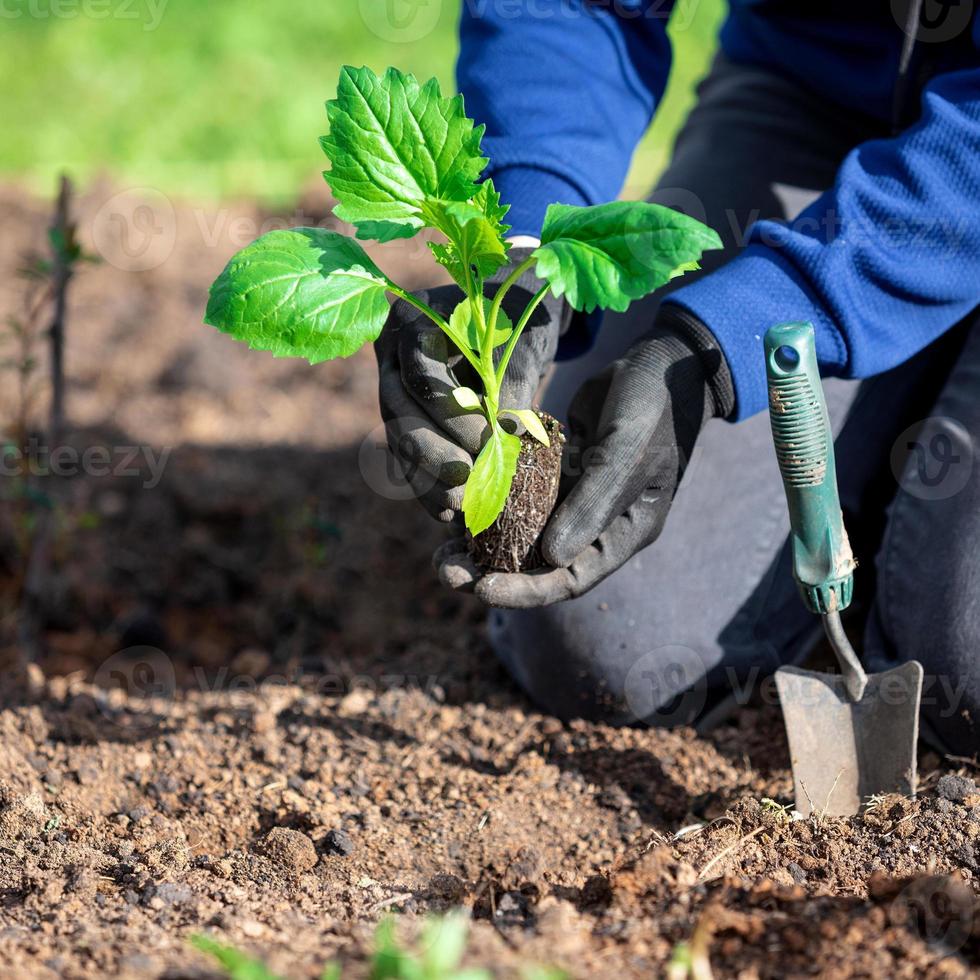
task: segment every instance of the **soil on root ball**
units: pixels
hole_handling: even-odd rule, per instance
[[[469,541],[470,552],[477,565],[485,571],[524,572],[540,567],[543,563],[538,541],[556,503],[561,473],[562,448],[564,441],[559,422],[547,413],[537,412],[549,436],[550,446],[545,446],[526,433],[522,437],[522,443],[515,476],[504,509],[492,526]]]

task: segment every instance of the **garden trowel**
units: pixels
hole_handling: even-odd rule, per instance
[[[916,777],[916,749],[923,669],[915,660],[879,674],[866,675],[842,627],[840,613],[851,603],[855,563],[843,522],[837,486],[833,440],[817,365],[813,327],[807,323],[792,323],[771,327],[764,341],[772,434],[790,514],[794,575],[806,607],[822,617],[826,636],[839,664],[841,674],[822,673],[788,665],[778,669],[775,676],[790,747],[797,810],[802,814],[845,816],[858,813],[872,798],[888,792],[914,796]]]

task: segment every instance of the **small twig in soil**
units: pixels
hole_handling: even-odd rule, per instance
[[[629,845],[624,852],[617,857],[609,870],[610,875],[618,873],[627,861],[635,861],[649,852],[655,844],[668,844],[668,839],[658,831],[653,830],[648,840],[641,844]]]
[[[823,810],[821,814],[821,819],[825,818],[833,794],[843,773],[844,769],[842,768],[838,773],[828,793]]]
[[[666,837],[660,832],[656,830],[651,831],[649,840],[644,844],[641,853],[641,855],[648,853],[651,848],[656,844],[666,844],[668,841]]]
[[[980,762],[976,757],[972,757],[953,755],[945,755],[944,758],[952,762],[965,764],[975,768],[980,769]]]
[[[673,835],[672,840],[678,840],[686,836],[693,835],[701,832],[705,829],[707,825],[703,823],[696,823],[681,828]]]
[[[816,807],[815,807],[812,799],[806,787],[806,785],[801,779],[801,788],[809,804],[811,814],[817,813]]]
[[[399,893],[373,904],[368,910],[369,914],[373,914],[384,909],[408,900],[414,898],[413,893]]]
[[[496,932],[511,949],[517,949],[517,945],[513,938],[507,934],[498,920],[497,913],[494,887],[492,881],[489,886],[489,892],[488,894],[491,912],[490,919],[491,924]]]
[[[910,813],[898,820],[892,828],[892,829],[883,835],[882,839],[887,839],[893,835],[902,824],[913,819],[918,815],[915,813]]]
[[[704,879],[712,868],[719,862],[742,846],[749,840],[753,838],[766,829],[766,825],[761,825],[745,835],[735,842],[724,849],[707,863],[699,873],[698,878],[700,880]]]

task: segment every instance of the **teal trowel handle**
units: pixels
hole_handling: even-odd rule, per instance
[[[815,613],[825,614],[847,608],[852,596],[854,561],[842,517],[838,493],[832,435],[817,364],[813,327],[807,323],[792,323],[771,327],[764,338],[771,425],[775,448],[790,513],[794,574],[806,605]]]
[[[851,602],[855,563],[843,522],[837,484],[833,440],[816,358],[814,332],[810,323],[791,323],[770,327],[764,340],[772,434],[790,514],[794,576],[808,609],[824,616],[825,631],[838,658],[851,700],[860,701],[867,679],[844,633],[838,614]]]

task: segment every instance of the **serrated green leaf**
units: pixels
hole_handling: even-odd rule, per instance
[[[721,241],[714,231],[695,219],[666,207],[650,203],[621,201],[589,207],[578,207],[554,204],[548,207],[541,237],[542,245],[535,251],[537,275],[549,282],[555,295],[563,295],[576,310],[590,312],[597,307],[623,312],[635,300],[657,289],[676,275],[691,268],[705,250],[721,247]]]
[[[693,259],[692,261],[681,264],[671,273],[671,279],[685,274],[690,271],[698,271],[701,267],[699,261]]]
[[[471,302],[465,298],[456,307],[448,320],[449,330],[455,342],[460,346],[468,346],[471,350],[480,352],[483,341],[479,324],[474,316]],[[513,330],[513,324],[503,309],[499,309],[492,343],[493,349],[507,342]],[[488,315],[491,304],[490,300],[484,298],[484,317]]]
[[[465,485],[462,506],[466,528],[475,536],[490,527],[502,511],[507,499],[516,468],[522,441],[516,436],[506,432],[494,421],[488,440],[476,460]]]
[[[466,202],[477,193],[476,180],[488,161],[479,153],[483,130],[466,117],[462,97],[443,98],[435,78],[422,85],[414,77],[390,68],[380,78],[368,68],[343,67],[336,99],[326,102],[330,131],[320,142],[332,166],[325,176],[338,203],[333,213],[358,227],[358,237],[385,241],[414,235],[423,225],[422,206],[425,201]]]
[[[517,418],[525,427],[530,435],[545,446],[550,446],[550,440],[546,430],[537,413],[530,409],[503,409],[500,414],[508,414]]]
[[[311,363],[353,354],[365,343],[377,338],[390,310],[385,293],[388,286],[386,278],[356,242],[338,233],[317,228],[297,228],[270,232],[235,255],[212,286],[204,321],[260,350],[270,350],[276,357],[304,357]]]
[[[466,286],[466,269],[475,268],[479,278],[487,278],[507,263],[509,246],[504,237],[511,227],[501,222],[509,207],[500,203],[500,195],[496,191],[490,179],[482,184],[469,202],[432,202],[425,207],[423,216],[426,224],[441,231],[449,240],[448,244],[430,243],[436,261],[444,266],[461,286]]]

